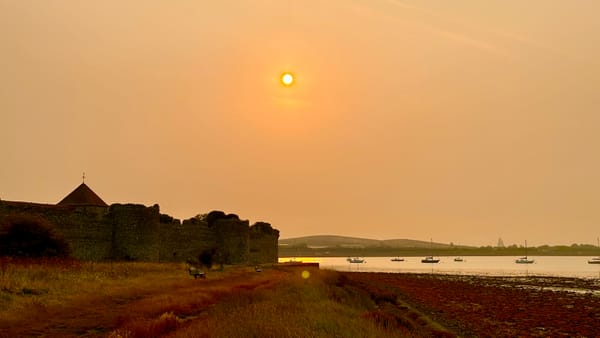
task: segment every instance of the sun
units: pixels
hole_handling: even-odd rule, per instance
[[[294,75],[290,72],[285,72],[281,74],[280,79],[281,83],[285,86],[289,86],[288,87],[294,84],[295,80],[295,79]]]

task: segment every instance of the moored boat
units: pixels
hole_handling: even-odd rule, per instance
[[[455,257],[454,260],[456,262],[462,262],[465,260],[461,257]]]
[[[440,260],[435,258],[432,256],[428,256],[421,260],[422,263],[439,263]]]
[[[437,263],[441,260],[437,259],[436,259],[432,256],[428,256],[421,260],[421,263]],[[430,251],[432,251],[432,239],[430,239]]]
[[[403,262],[404,260],[404,258],[396,257],[395,257],[390,260],[393,262]]]
[[[526,256],[522,257],[521,257],[515,260],[515,263],[520,264],[530,264],[534,263],[534,260],[532,259],[528,259],[528,257]]]
[[[363,263],[367,262],[362,258],[356,257],[348,257],[347,260],[348,262],[353,263]]]
[[[520,264],[530,264],[534,263],[534,261],[533,259],[529,259],[527,255],[527,241],[525,241],[525,256],[519,258],[515,260],[515,263]]]
[[[595,257],[589,260],[588,261],[589,264],[600,264],[600,257]]]
[[[595,257],[589,260],[588,259],[588,264],[600,264],[600,256],[596,257]],[[600,237],[596,240],[598,240],[598,247],[600,250]]]

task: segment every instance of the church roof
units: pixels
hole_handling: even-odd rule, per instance
[[[77,187],[77,188],[58,203],[58,205],[89,205],[104,206],[108,206],[105,202],[84,183],[83,183]]]

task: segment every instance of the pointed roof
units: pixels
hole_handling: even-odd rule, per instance
[[[77,187],[77,188],[58,203],[58,205],[89,205],[104,206],[108,206],[105,202],[84,183],[83,183]]]

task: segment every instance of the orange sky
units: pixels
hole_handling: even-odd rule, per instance
[[[594,243],[599,235],[600,147],[600,2],[594,0],[556,1],[469,1],[317,0],[263,1],[68,1],[0,0],[0,199],[56,203],[79,184],[82,171],[87,173],[86,183],[108,203],[131,202],[161,205],[161,211],[182,219],[217,209],[254,221],[268,221],[281,231],[281,238],[320,234],[334,234],[375,238],[405,238],[493,246],[501,236],[506,244],[553,244]],[[294,71],[298,81],[289,89],[277,83],[281,72]]]

